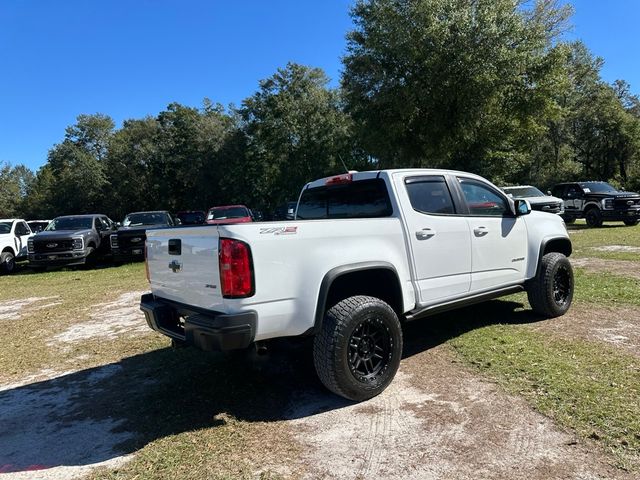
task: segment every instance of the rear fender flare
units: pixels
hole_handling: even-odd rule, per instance
[[[400,286],[399,277],[396,269],[391,263],[379,261],[372,261],[370,262],[363,262],[336,267],[328,271],[325,275],[321,283],[319,291],[315,314],[314,325],[308,333],[314,334],[320,331],[323,321],[327,305],[326,306],[329,293],[333,284],[338,278],[351,273],[369,270],[387,270],[392,273],[398,284],[398,289]]]

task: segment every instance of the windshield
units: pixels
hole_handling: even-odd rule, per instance
[[[123,226],[127,227],[128,226],[155,225],[159,225],[160,224],[165,225],[169,224],[168,214],[160,212],[156,212],[154,213],[138,213],[130,214],[126,216],[123,222]]]
[[[228,208],[216,208],[210,209],[208,213],[207,220],[221,220],[233,218],[241,218],[250,216],[247,209],[243,207],[230,207]]]
[[[197,224],[204,223],[205,216],[204,212],[190,212],[186,213],[182,213],[178,214],[178,218],[180,219],[183,224]]]
[[[619,191],[609,184],[605,182],[587,182],[579,184],[585,193],[616,193]]]
[[[502,189],[508,194],[511,194],[513,197],[520,198],[536,197],[545,196],[545,194],[538,189],[534,187],[506,187]]]
[[[53,220],[47,227],[44,231],[52,231],[75,230],[82,230],[91,229],[92,227],[93,217],[61,217]]]
[[[11,229],[13,222],[0,222],[0,234],[9,234],[11,231]]]

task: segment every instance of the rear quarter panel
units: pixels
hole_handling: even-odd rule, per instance
[[[259,319],[256,340],[280,336],[289,336],[302,334],[313,326],[321,283],[325,275],[335,267],[373,261],[390,263],[396,268],[403,294],[405,311],[414,307],[415,299],[408,264],[402,229],[399,218],[311,220],[219,226],[219,236],[243,240],[250,245],[254,264],[255,284],[255,295],[245,299],[225,299],[225,311],[234,312],[257,310]]]

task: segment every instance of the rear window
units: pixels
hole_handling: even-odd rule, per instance
[[[222,220],[235,218],[239,218],[250,217],[249,213],[247,209],[243,207],[215,207],[210,209],[208,213],[207,220]]]
[[[385,182],[381,179],[355,181],[351,183],[306,189],[302,194],[297,212],[296,219],[327,219],[350,218],[363,218],[386,217],[391,215],[392,209]]]

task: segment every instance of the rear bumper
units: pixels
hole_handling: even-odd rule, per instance
[[[252,311],[235,314],[226,314],[210,311],[204,312],[194,310],[190,307],[156,297],[152,294],[146,294],[141,297],[140,307],[144,314],[149,327],[173,339],[179,340],[205,351],[223,351],[246,348],[254,341],[257,322],[257,313]]]

